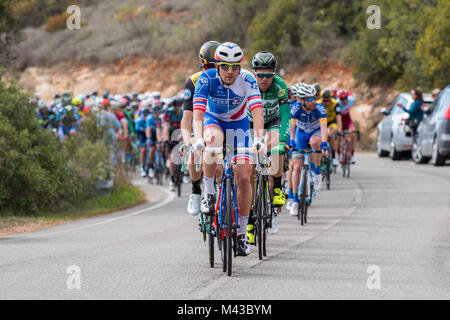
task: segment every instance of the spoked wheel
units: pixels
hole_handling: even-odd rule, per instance
[[[232,261],[233,245],[232,240],[233,234],[232,229],[233,231],[233,218],[232,214],[233,200],[231,196],[232,192],[230,179],[227,179],[226,184],[226,225],[227,223],[226,230],[226,263],[227,273],[230,277],[232,273]]]
[[[326,180],[327,190],[330,190],[330,177],[331,171],[330,160],[328,157],[326,160]]]
[[[213,268],[214,268],[214,234],[210,231],[209,235],[208,233],[209,251],[209,257],[210,267]]]
[[[262,196],[263,180],[262,175],[260,175],[257,183],[258,183],[257,187],[256,200],[255,217],[256,239],[256,243],[258,247],[259,260],[263,260],[263,237],[262,235],[264,226],[263,225],[263,209],[264,203],[262,198],[260,197]]]

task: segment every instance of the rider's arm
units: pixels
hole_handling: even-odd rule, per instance
[[[328,134],[327,121],[327,117],[326,108],[322,105],[317,104],[316,106],[316,110],[318,110],[319,115],[319,119],[321,134],[321,138],[322,142],[328,142]]]
[[[337,114],[336,117],[337,121],[338,131],[339,133],[343,133],[343,127],[342,118],[341,114]]]
[[[289,142],[290,133],[292,133],[292,128],[290,131],[289,128],[290,128],[289,123],[291,120],[290,111],[290,107],[289,103],[285,104],[280,105],[280,116],[281,120],[280,135],[280,142]]]
[[[192,127],[193,111],[193,93],[195,89],[194,83],[192,81],[190,77],[185,85],[184,95],[183,110],[183,115],[181,125],[183,140],[186,145],[190,145]]]
[[[208,78],[204,72],[197,80],[193,97],[193,122],[194,142],[203,137],[203,122],[205,113],[207,109],[207,105],[208,97],[210,89],[210,82]]]

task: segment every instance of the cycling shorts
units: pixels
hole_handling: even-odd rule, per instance
[[[301,152],[297,150],[306,149],[311,149],[310,142],[309,144],[310,140],[313,136],[321,136],[321,132],[320,129],[317,130],[310,133],[307,133],[301,130],[296,129],[295,134],[295,151],[293,151],[293,155],[301,154]]]
[[[338,131],[338,127],[336,122],[333,122],[328,124],[328,129],[329,129],[333,128],[336,132]]]
[[[211,127],[217,127],[221,129],[224,134],[226,142],[233,140],[233,148],[249,148],[251,145],[251,140],[249,124],[248,118],[246,117],[241,120],[229,122],[222,121],[216,118],[210,114],[206,112],[204,119],[204,130]],[[253,156],[249,153],[237,153],[232,160],[235,162],[244,163],[253,162]]]
[[[278,117],[270,121],[264,123],[264,129],[268,132],[272,130],[275,130],[279,132],[281,127],[281,117]],[[253,122],[250,122],[249,125],[250,125],[250,129],[253,129]]]
[[[145,131],[139,130],[138,130],[134,133],[136,133],[136,137],[138,146],[143,147],[145,147],[147,143],[147,140]]]

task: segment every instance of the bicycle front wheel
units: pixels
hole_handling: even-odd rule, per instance
[[[232,273],[232,261],[233,245],[232,241],[233,233],[232,234],[233,226],[233,222],[232,209],[233,205],[232,192],[232,188],[230,179],[227,179],[226,184],[226,221],[227,225],[226,234],[226,255],[227,273],[230,277]]]

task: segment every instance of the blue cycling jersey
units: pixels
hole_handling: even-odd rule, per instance
[[[323,122],[327,123],[327,117],[326,108],[321,104],[316,103],[316,107],[312,112],[308,113],[304,110],[301,103],[297,102],[292,106],[291,111],[291,118],[295,120],[296,125],[296,129],[303,131],[307,133],[311,133],[317,130],[320,130],[320,123]]]
[[[146,118],[142,110],[140,110],[135,113],[135,130],[138,131],[145,131],[146,127]]]
[[[200,75],[196,83],[195,91],[193,101],[193,109],[202,111],[210,114],[218,120],[228,122],[239,121],[247,117],[247,108],[251,111],[257,108],[262,108],[262,100],[258,85],[255,78],[249,71],[242,69],[233,84],[228,86],[221,81],[216,69],[209,69]]]

